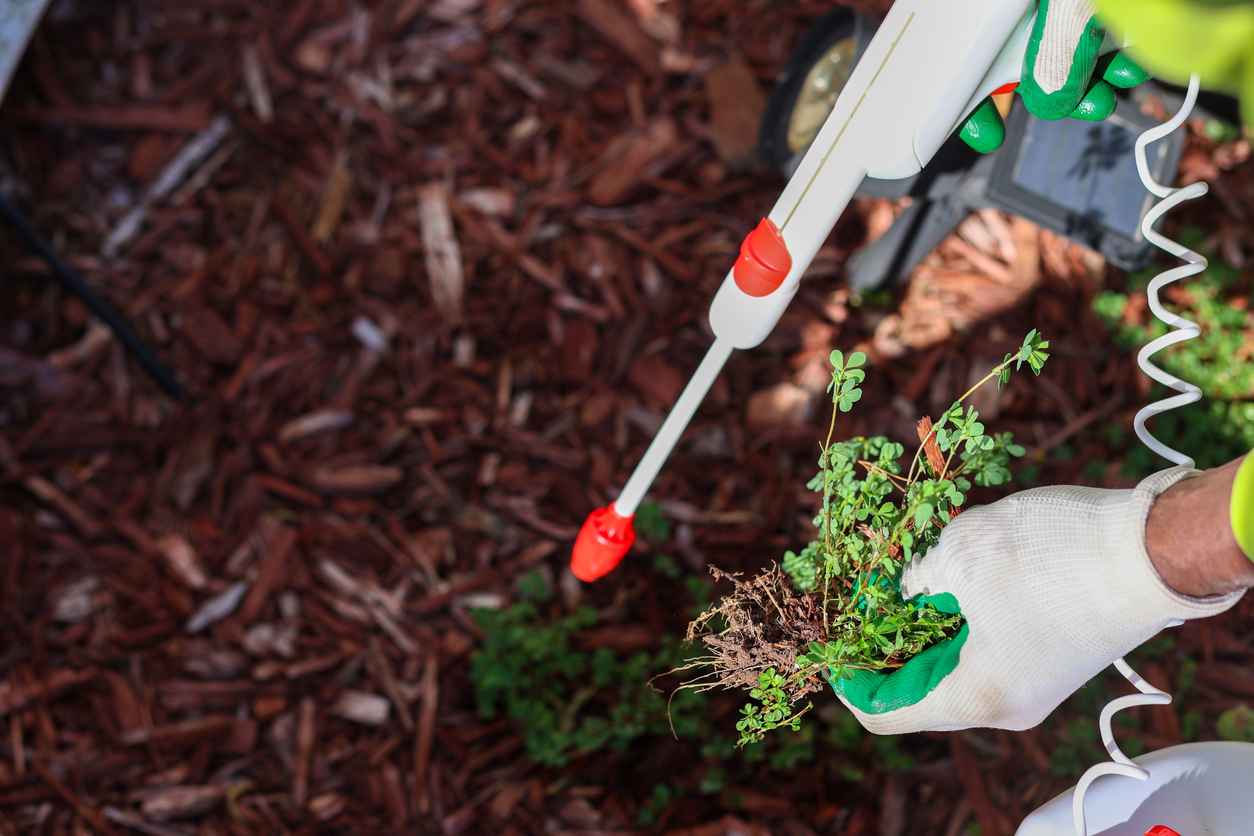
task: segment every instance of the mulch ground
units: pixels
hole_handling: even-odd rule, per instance
[[[762,99],[803,31],[830,3],[645,0],[307,0],[270,4],[233,0],[140,0],[115,4],[60,3],[40,31],[1,111],[4,188],[67,258],[129,315],[187,387],[184,402],[170,400],[11,235],[0,234],[6,277],[0,308],[0,549],[0,833],[596,833],[632,830],[659,774],[680,792],[655,827],[685,834],[748,833],[1005,834],[1102,754],[1091,742],[1098,701],[1082,695],[1031,732],[925,735],[895,742],[909,762],[890,769],[870,738],[853,773],[850,753],[821,743],[813,759],[789,769],[747,766],[731,791],[699,794],[700,748],[661,738],[560,770],[530,765],[510,724],[479,720],[466,668],[479,637],[468,607],[508,601],[517,577],[538,568],[556,581],[565,608],[592,603],[622,628],[598,633],[603,645],[644,644],[685,627],[639,559],[596,588],[582,588],[564,572],[569,546],[585,513],[613,496],[709,343],[706,306],[747,231],[774,200],[782,179],[749,160]],[[1129,485],[1101,428],[1129,421],[1149,389],[1089,309],[1093,295],[1119,276],[1097,257],[1023,221],[989,212],[969,219],[890,299],[859,301],[842,284],[844,259],[892,220],[897,204],[860,198],[820,253],[797,301],[766,345],[732,359],[652,493],[675,526],[673,550],[686,572],[757,567],[805,541],[827,351],[860,348],[873,356],[866,396],[845,431],[913,438],[914,421],[941,408],[1036,326],[1055,344],[1046,377],[980,396],[985,417],[1029,446],[1039,480]],[[1220,712],[1254,696],[1254,634],[1249,603],[1217,620],[1187,626],[1139,669],[1165,689],[1189,688],[1180,705],[1137,710],[1132,730],[1147,749],[1183,740],[1182,720],[1208,739]],[[1254,184],[1247,141],[1214,146],[1195,130],[1183,172],[1215,182],[1217,197],[1187,211],[1238,268],[1253,250]]]

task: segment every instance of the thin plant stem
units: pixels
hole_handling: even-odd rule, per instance
[[[905,479],[899,475],[890,473],[874,463],[863,460],[859,460],[858,464],[862,466],[869,472],[878,474],[891,481],[895,487],[904,492],[905,488],[909,488],[909,484]]]
[[[823,507],[824,521],[823,588],[824,589],[822,611],[825,635],[829,629],[828,607],[830,580],[830,562],[828,558],[832,553],[831,533],[830,482],[828,478],[830,468],[829,453],[832,438],[836,422],[837,410],[837,405],[833,403],[827,436],[822,447],[822,460],[821,471],[824,489]]]
[[[962,403],[972,394],[1000,373],[1013,362],[1013,358],[1003,362],[997,366],[959,398],[954,403]],[[927,442],[935,435],[937,428],[934,426],[927,436],[921,443],[914,456],[908,475],[908,481],[911,485],[915,480],[916,470]]]

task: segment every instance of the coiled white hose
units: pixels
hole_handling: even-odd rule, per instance
[[[1175,329],[1147,344],[1137,355],[1138,365],[1149,377],[1179,393],[1148,405],[1135,414],[1134,423],[1135,434],[1149,449],[1177,465],[1195,466],[1192,458],[1167,446],[1151,435],[1146,426],[1148,418],[1197,402],[1201,399],[1201,390],[1154,365],[1148,358],[1162,350],[1199,336],[1200,328],[1194,323],[1166,309],[1159,300],[1159,291],[1168,284],[1205,271],[1208,262],[1203,256],[1156,232],[1153,227],[1168,211],[1183,202],[1201,197],[1208,192],[1207,183],[1199,182],[1180,189],[1158,184],[1151,175],[1146,154],[1147,146],[1179,128],[1192,112],[1199,92],[1199,78],[1193,75],[1181,108],[1172,119],[1143,133],[1135,143],[1135,156],[1138,172],[1146,188],[1160,200],[1144,217],[1140,230],[1150,243],[1184,261],[1182,265],[1159,274],[1148,285],[1148,303],[1153,315]],[[1088,836],[1083,800],[1090,785],[1102,775],[1120,775],[1141,780],[1148,778],[1148,772],[1137,765],[1120,750],[1114,738],[1111,722],[1117,712],[1137,706],[1170,704],[1171,696],[1148,683],[1121,658],[1115,661],[1115,667],[1137,689],[1137,693],[1112,700],[1102,710],[1099,721],[1101,737],[1112,760],[1095,765],[1085,772],[1076,786],[1073,797],[1073,820],[1077,836]],[[1168,626],[1177,626],[1183,622],[1176,621]]]

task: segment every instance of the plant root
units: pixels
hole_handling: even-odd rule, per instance
[[[710,571],[716,581],[729,581],[734,589],[689,624],[687,640],[701,642],[710,654],[699,661],[706,674],[688,685],[702,691],[717,688],[750,690],[756,687],[761,672],[771,667],[787,678],[784,690],[792,703],[826,686],[812,665],[799,675],[795,659],[811,642],[825,640],[821,599],[813,593],[797,593],[787,575],[777,566],[772,566],[747,580],[714,567]]]

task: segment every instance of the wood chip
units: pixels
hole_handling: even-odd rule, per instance
[[[343,429],[351,425],[354,418],[353,413],[342,410],[326,409],[306,414],[287,423],[280,429],[278,438],[281,442],[288,443],[311,436]]]
[[[292,800],[297,807],[303,807],[308,796],[313,753],[316,740],[316,704],[312,698],[304,697],[299,704],[296,737],[295,766],[293,778]]]
[[[39,476],[32,475],[25,478],[22,483],[30,492],[54,508],[88,538],[96,537],[100,530],[100,525],[89,513],[67,495],[49,481]]]
[[[207,583],[206,574],[193,547],[186,538],[178,534],[168,534],[157,541],[156,546],[174,575],[181,581],[192,589],[202,589]]]
[[[390,712],[389,700],[380,695],[358,691],[344,691],[330,709],[333,714],[344,719],[367,726],[380,726],[387,722]]]
[[[56,670],[44,679],[32,682],[19,682],[13,674],[0,681],[0,716],[4,716],[14,711],[20,710],[36,700],[48,700],[61,696],[94,680],[99,674],[94,668],[79,670]]]
[[[757,151],[759,129],[766,105],[765,97],[752,70],[742,57],[736,56],[712,69],[705,77],[706,94],[710,104],[711,116],[711,135],[720,158],[732,166],[740,166],[752,161]]]
[[[51,614],[53,619],[60,622],[74,624],[90,618],[97,608],[97,603],[100,598],[101,586],[99,579],[95,576],[86,576],[54,590],[51,595]]]
[[[400,468],[380,465],[347,465],[343,466],[325,466],[314,469],[310,476],[310,482],[317,489],[326,493],[341,494],[371,494],[385,491],[399,483],[405,475]]]
[[[336,156],[335,163],[325,187],[321,205],[311,233],[313,239],[321,243],[329,241],[337,228],[352,187],[352,179],[344,153]]]
[[[279,590],[288,579],[287,564],[296,543],[298,535],[296,530],[268,518],[262,528],[260,549],[262,556],[257,566],[257,572],[246,597],[237,615],[237,619],[244,623],[251,623],[263,612],[271,596]]]
[[[273,108],[272,99],[258,52],[256,44],[246,44],[242,51],[242,71],[253,109],[259,120],[264,124],[270,123],[273,119]]]
[[[461,323],[464,286],[462,259],[450,212],[448,189],[441,183],[432,183],[420,189],[418,211],[424,249],[425,265],[433,299],[437,308],[451,326]]]
[[[640,356],[631,365],[628,376],[632,384],[656,406],[669,409],[674,403],[685,384],[685,380],[681,373],[658,354]]]
[[[592,203],[602,206],[617,205],[633,193],[641,184],[655,162],[673,150],[678,142],[678,133],[675,123],[670,118],[659,118],[644,128],[619,137],[609,144],[597,162],[598,174],[589,185],[588,198]]]
[[[907,814],[906,809],[907,793],[901,777],[891,774],[885,781],[884,789],[881,795],[881,813],[879,827],[879,836],[900,836],[907,832]]]
[[[643,30],[635,19],[622,11],[622,5],[608,0],[578,0],[577,11],[580,18],[621,51],[647,73],[654,75],[660,72],[661,67],[659,46]]]
[[[186,144],[162,171],[160,175],[145,191],[138,204],[119,221],[106,238],[101,251],[106,258],[113,258],[132,240],[139,231],[150,207],[167,196],[216,150],[230,131],[231,123],[226,117],[218,117],[206,126],[199,134]]]
[[[431,801],[428,790],[429,770],[434,739],[435,723],[439,705],[438,659],[433,656],[427,660],[421,685],[421,694],[422,706],[418,724],[418,731],[415,737],[414,762],[414,792],[418,811],[425,815],[431,808]]]
[[[196,633],[201,631],[212,624],[222,620],[232,613],[239,605],[248,589],[248,584],[242,581],[231,585],[222,592],[206,601],[188,620],[185,627],[186,631],[190,633]]]
[[[461,193],[456,197],[459,203],[484,214],[496,217],[507,217],[514,212],[516,205],[516,199],[513,193],[505,189],[489,188],[471,189]]]
[[[202,102],[180,107],[134,105],[122,107],[115,106],[101,107],[58,107],[35,110],[12,109],[10,116],[20,121],[59,124],[113,130],[147,130],[180,133],[192,133],[204,130],[210,123],[210,113]]]
[[[223,801],[225,794],[224,788],[216,786],[182,786],[180,787],[168,787],[145,792],[141,807],[142,813],[146,816],[161,821],[198,817],[211,810]]]
[[[754,393],[749,399],[746,409],[746,420],[749,425],[755,427],[765,427],[781,425],[789,425],[798,426],[807,424],[813,416],[816,399],[812,394],[800,386],[790,382],[782,382],[769,388]]]

